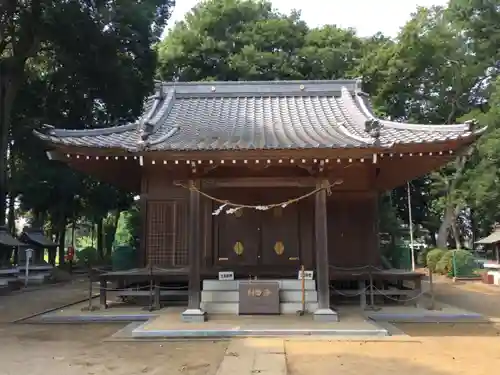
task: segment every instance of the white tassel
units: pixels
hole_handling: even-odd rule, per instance
[[[217,208],[212,214],[214,216],[218,216],[227,205],[227,203],[226,203],[222,205]]]

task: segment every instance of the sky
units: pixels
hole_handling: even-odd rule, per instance
[[[301,11],[302,17],[311,28],[327,24],[334,24],[342,28],[352,27],[357,30],[359,36],[370,36],[380,31],[386,36],[395,37],[401,28],[409,19],[418,6],[446,5],[449,0],[271,0],[274,7],[284,13],[289,13],[293,9]],[[168,27],[183,19],[186,13],[200,1],[198,0],[176,0],[177,4],[169,21]]]

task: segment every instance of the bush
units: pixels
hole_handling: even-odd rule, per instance
[[[425,248],[427,249],[421,249],[417,257],[417,264],[422,266],[423,267],[427,267],[427,255],[431,249]]]
[[[445,253],[439,261],[436,267],[436,272],[445,275],[452,277],[457,276],[469,276],[473,275],[473,271],[475,267],[475,262],[474,257],[472,253],[466,250],[450,250]],[[455,255],[455,260],[456,270],[454,270],[453,265],[453,255]]]
[[[436,272],[436,266],[440,260],[446,252],[445,250],[439,249],[432,249],[434,250],[430,250],[427,254],[426,261],[427,266],[431,272]]]
[[[95,248],[91,247],[86,247],[81,250],[76,252],[76,254],[77,262],[81,264],[94,264],[96,263],[98,258],[97,251]]]

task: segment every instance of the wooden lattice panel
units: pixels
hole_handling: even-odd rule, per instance
[[[154,266],[163,267],[182,266],[187,265],[188,254],[187,247],[187,202],[179,200],[175,201],[154,201],[148,202],[147,214],[148,218],[147,233],[148,233],[147,244],[147,263]]]

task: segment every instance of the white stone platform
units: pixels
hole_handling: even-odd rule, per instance
[[[217,314],[209,314],[207,322],[195,323],[182,322],[181,314],[185,307],[167,307],[157,311],[150,312],[138,306],[119,305],[108,309],[89,312],[81,309],[88,306],[88,302],[83,302],[78,304],[42,315],[37,321],[48,323],[79,323],[102,322],[143,322],[131,331],[130,338],[135,339],[211,338],[248,337],[352,337],[381,337],[389,335],[388,329],[383,328],[363,317],[359,311],[340,311],[342,320],[338,322],[322,322],[314,321],[311,313],[304,316],[290,315],[268,316],[244,316]]]
[[[410,323],[431,322],[441,323],[456,322],[468,322],[487,321],[487,318],[480,314],[441,303],[436,303],[436,308],[432,310],[423,307],[401,306],[382,306],[376,311],[365,311],[365,316],[370,319],[376,322],[406,322]]]
[[[301,280],[293,279],[279,279],[245,280],[240,280],[223,281],[217,280],[203,280],[201,296],[201,309],[210,314],[233,314],[237,315],[239,311],[239,287],[240,283],[248,283],[253,281],[256,283],[264,283],[273,282],[278,283],[280,298],[280,314],[295,314],[302,309],[302,284]],[[318,297],[315,280],[304,280],[305,300],[305,311],[308,313],[314,313],[318,308]]]

